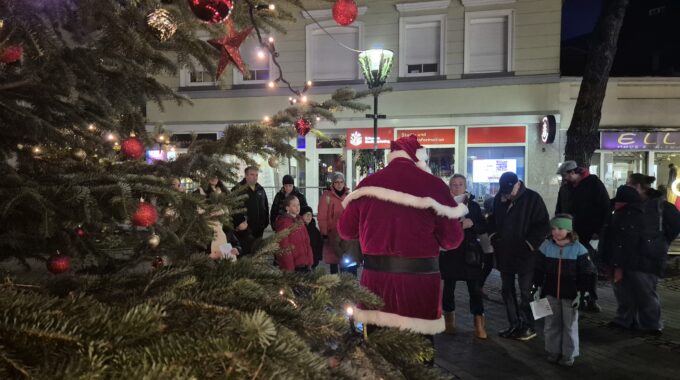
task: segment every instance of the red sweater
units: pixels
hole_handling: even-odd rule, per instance
[[[279,268],[283,271],[293,272],[296,267],[307,266],[313,265],[313,255],[309,236],[305,225],[300,216],[294,218],[288,214],[283,214],[277,218],[275,225],[277,231],[281,231],[299,222],[299,225],[294,230],[279,243],[280,247],[287,252],[277,256],[277,261]]]

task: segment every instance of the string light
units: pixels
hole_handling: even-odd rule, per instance
[[[321,118],[317,116],[316,119],[317,122],[321,120]]]
[[[302,103],[306,103],[307,102],[307,98],[306,96],[302,96],[301,101]]]
[[[308,81],[306,82],[307,86],[311,87],[312,85],[312,81]]]
[[[268,8],[270,11],[274,11],[276,8],[275,4],[270,4],[269,3]]]
[[[107,135],[107,139],[110,141],[114,141],[116,138],[114,134],[110,133]]]
[[[270,117],[269,116],[265,116],[263,120],[267,123],[271,121]]]
[[[268,42],[271,44],[275,43],[274,42],[274,38],[270,36],[268,39]]]
[[[259,49],[257,53],[257,57],[260,59],[264,59],[265,58],[265,54],[263,50]]]
[[[40,154],[42,152],[40,148],[38,147],[34,147],[33,152],[35,154]]]
[[[88,128],[89,131],[94,131],[96,128],[94,124],[89,124],[87,128]]]
[[[274,88],[275,86],[275,82],[271,81],[269,82],[268,83],[268,87],[270,88]]]
[[[160,135],[158,138],[158,141],[162,141],[160,142],[164,141],[165,137],[164,135]]]

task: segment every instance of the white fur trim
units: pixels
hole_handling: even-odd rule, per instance
[[[418,161],[414,161],[405,151],[401,150],[393,151],[388,154],[387,159],[388,165],[393,159],[398,158],[405,158],[409,160],[414,162],[417,167],[426,172],[432,174],[431,170],[427,164],[426,161],[428,157],[424,148],[420,148],[416,153],[417,158],[418,156]]]
[[[350,193],[342,202],[344,209],[353,200],[365,196],[405,206],[412,207],[419,209],[426,209],[430,208],[434,210],[436,214],[451,219],[456,219],[465,216],[468,212],[467,207],[462,203],[454,207],[443,205],[439,203],[431,197],[418,197],[410,194],[376,186],[361,187]]]
[[[354,320],[365,324],[388,327],[398,328],[402,330],[408,330],[417,333],[431,335],[437,334],[443,332],[445,328],[444,318],[433,320],[417,318],[402,316],[397,314],[374,310],[364,310],[355,308],[354,313]]]

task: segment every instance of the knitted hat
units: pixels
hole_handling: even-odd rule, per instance
[[[574,170],[578,168],[576,161],[570,160],[563,162],[558,169],[556,173],[556,174],[561,175],[563,175],[568,172]]]
[[[615,202],[622,203],[636,203],[642,200],[640,195],[636,189],[630,186],[626,185],[621,185],[617,190],[615,198]]]
[[[307,213],[311,213],[313,216],[313,211],[311,207],[309,206],[303,206],[300,211],[300,215],[303,215]]]
[[[417,139],[416,135],[411,135],[407,137],[398,138],[400,139],[390,142],[390,148],[392,152],[397,151],[404,151],[416,164],[420,168],[428,172],[430,171],[425,161],[428,159],[427,152],[425,148],[421,146]]]
[[[499,192],[503,194],[510,194],[512,191],[515,185],[519,180],[516,174],[512,172],[506,172],[501,175],[499,182]]]
[[[294,180],[292,176],[290,175],[284,175],[282,181],[283,185],[290,184],[294,184]]]
[[[551,227],[555,227],[561,229],[569,231],[573,231],[573,220],[571,215],[567,214],[558,214],[550,220]]]

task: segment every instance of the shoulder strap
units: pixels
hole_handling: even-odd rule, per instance
[[[657,203],[658,217],[659,218],[658,223],[659,232],[663,232],[663,202],[664,202],[663,198],[659,198]]]

